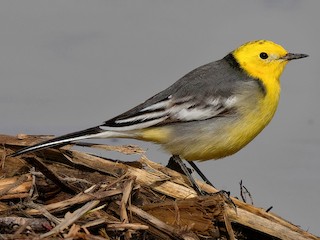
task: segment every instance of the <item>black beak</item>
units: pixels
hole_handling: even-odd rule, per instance
[[[281,59],[289,61],[291,60],[303,58],[310,56],[306,54],[287,53],[286,55],[280,58]]]

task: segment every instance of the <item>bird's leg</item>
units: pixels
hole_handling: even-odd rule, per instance
[[[230,196],[230,192],[228,191],[223,190],[219,190],[218,192],[212,194],[208,194],[211,195],[220,194],[224,196],[228,203],[232,205],[235,210],[237,207],[235,203],[233,201]],[[194,162],[190,161],[189,162],[190,166],[196,171],[203,180],[206,183],[215,188],[213,185],[201,171]],[[202,193],[204,196],[203,192]]]
[[[188,179],[191,184],[192,188],[196,191],[198,195],[203,195],[201,196],[210,195],[214,195],[219,194],[225,197],[228,203],[231,204],[236,210],[236,206],[230,196],[230,192],[229,191],[221,190],[217,192],[209,194],[208,194],[205,192],[203,192],[195,181],[185,164],[183,162],[181,158],[177,155],[174,155],[169,159],[172,160],[179,165],[182,171],[184,172]],[[211,183],[204,175],[200,170],[193,162],[189,162],[190,164],[202,178],[205,182],[213,187],[214,187]]]
[[[174,155],[170,158],[173,160],[179,165],[182,170],[187,177],[190,182],[192,187],[198,194],[199,195],[205,195],[204,192],[202,192],[200,188],[193,178],[185,164],[183,162],[181,158],[177,155]]]
[[[204,182],[211,186],[215,188],[214,186],[208,179],[201,171],[193,161],[189,161],[190,166],[194,169],[203,180]]]

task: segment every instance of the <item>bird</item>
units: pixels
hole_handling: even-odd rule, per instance
[[[179,160],[196,161],[217,160],[233,154],[239,151],[255,138],[268,124],[276,112],[280,96],[280,77],[288,62],[292,60],[308,57],[308,54],[290,53],[280,45],[265,39],[247,42],[229,53],[221,59],[201,66],[191,71],[175,82],[169,87],[129,110],[104,122],[100,125],[54,138],[35,145],[23,148],[10,155],[13,157],[51,147],[55,147],[86,139],[113,138],[129,138],[152,142],[161,145],[163,149]]]

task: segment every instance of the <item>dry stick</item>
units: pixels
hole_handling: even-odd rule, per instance
[[[123,223],[129,223],[128,217],[126,209],[127,204],[132,190],[134,180],[132,179],[127,182],[126,182],[124,187],[123,194],[120,205],[120,218]]]
[[[236,204],[238,206],[237,210],[237,214],[227,211],[231,221],[236,222],[242,225],[247,226],[253,229],[260,231],[262,231],[258,229],[264,229],[260,227],[263,226],[268,229],[268,226],[273,226],[269,230],[277,234],[274,230],[278,228],[285,228],[285,230],[294,234],[299,233],[302,238],[309,239],[320,240],[320,239],[296,226],[286,220],[282,219],[282,218],[271,213],[267,213],[264,209],[258,208],[249,204],[247,204],[237,199],[233,198],[232,199]],[[280,233],[277,237],[281,239],[282,234]],[[274,228],[274,224],[278,226],[277,228]],[[260,222],[256,221],[257,218]],[[260,221],[264,221],[262,224]],[[295,239],[294,237],[290,239]]]
[[[243,202],[247,203],[245,195],[246,193],[249,197],[251,202],[249,203],[252,205],[254,205],[253,200],[253,199],[250,192],[248,190],[243,184],[243,182],[241,179],[240,184],[240,195]]]
[[[86,213],[92,209],[100,203],[100,201],[98,200],[94,200],[92,201],[87,203],[82,207],[73,212],[74,213],[67,214],[63,221],[50,231],[46,233],[41,235],[40,238],[44,238],[56,234],[65,229],[76,221]]]
[[[109,229],[122,230],[126,229],[131,230],[147,230],[150,228],[146,225],[145,225],[137,223],[115,223],[111,224],[107,224],[107,228]]]
[[[168,196],[175,198],[181,199],[195,197],[196,195],[195,191],[194,190],[190,188],[167,180],[163,180],[163,176],[159,176],[154,173],[150,173],[145,170],[131,167],[128,168],[128,173],[130,176],[134,176],[136,177],[136,181],[137,183],[142,185],[143,186],[148,186],[154,190]]]
[[[63,155],[68,159],[71,163],[86,167],[94,170],[97,171],[108,174],[115,177],[119,177],[123,175],[125,173],[127,169],[127,165],[120,163],[116,163],[116,162],[105,159],[82,152],[74,150],[62,150]]]
[[[32,174],[31,177],[32,175],[32,187],[29,192],[29,195],[31,200],[38,199],[39,195],[38,190],[36,184],[36,175],[35,175],[31,173],[34,172],[35,172],[35,168],[33,166],[30,170],[30,174]]]
[[[129,221],[126,209],[127,204],[131,193],[134,181],[134,179],[130,179],[130,180],[126,182],[124,187],[123,194],[120,204],[120,218],[123,223],[129,223]],[[130,232],[128,230],[125,234],[125,239],[130,239],[132,236]]]
[[[73,239],[77,237],[76,234],[77,236],[77,232],[78,234],[81,228],[79,225],[73,224],[70,228],[67,234],[64,235],[64,238],[67,239]],[[89,232],[87,233],[86,229],[84,229],[86,233],[86,234],[90,234]]]
[[[0,160],[1,164],[1,169],[4,169],[6,157],[6,149],[4,144],[2,144],[3,149],[3,153],[1,157],[1,162]]]
[[[61,220],[50,213],[42,206],[31,201],[28,202],[23,204],[26,206],[30,208],[32,208],[36,209],[44,216],[49,220],[54,223],[57,224],[61,223]]]
[[[129,155],[138,154],[144,154],[145,152],[146,151],[137,146],[131,145],[114,146],[102,144],[98,144],[85,142],[76,142],[78,143],[74,143],[74,145],[79,146],[94,148],[100,149],[108,151],[114,151],[119,152],[123,154]]]
[[[80,191],[60,180],[59,176],[57,175],[52,171],[37,157],[33,158],[29,157],[25,157],[27,158],[24,158],[28,163],[36,168],[44,174],[47,178],[51,180],[63,190],[70,193],[76,193]]]
[[[107,217],[105,217],[94,220],[87,222],[80,227],[84,228],[88,228],[95,227],[99,225],[103,225],[110,229],[114,230],[118,230],[122,231],[127,229],[132,230],[145,230],[149,229],[149,226],[139,223],[120,223],[118,219],[115,221],[110,220],[109,218],[115,218],[115,217],[110,215]]]
[[[116,189],[107,191],[101,193],[99,192],[92,194],[88,194],[82,193],[71,198],[59,202],[46,205],[43,206],[43,208],[50,212],[55,212],[63,210],[68,208],[76,204],[80,204],[94,199],[98,199],[102,200],[109,197],[122,193],[122,189]],[[31,215],[38,215],[42,213],[39,210],[35,209],[30,209],[25,212]]]
[[[223,215],[226,228],[230,240],[235,240],[234,232],[229,218],[227,214],[226,213],[225,211]]]
[[[166,233],[175,239],[183,239],[183,234],[179,234],[176,232],[174,227],[168,225],[157,218],[151,215],[139,208],[133,205],[132,205],[128,207],[128,210],[132,211],[134,214],[150,223],[158,229]]]
[[[16,199],[22,199],[26,198],[30,196],[29,193],[19,193],[15,194],[7,194],[1,197],[0,196],[0,200]]]
[[[308,234],[309,233],[301,234],[299,233],[291,230],[284,226],[272,221],[268,221],[268,220],[262,217],[253,214],[242,209],[238,209],[238,214],[236,214],[233,210],[227,209],[226,208],[226,212],[228,216],[231,221],[236,222],[242,225],[252,228],[256,230],[283,240],[295,240],[318,239],[320,238],[313,237]]]
[[[115,178],[117,179],[109,183],[105,186],[104,187],[105,189],[109,189],[112,188],[112,187],[120,182],[122,182],[125,178],[129,177],[125,174],[121,176],[117,178]]]
[[[32,183],[31,184],[31,179],[32,179],[30,174],[26,174],[24,175],[23,175],[18,178],[19,177],[14,177],[0,180],[0,197],[1,197],[5,195],[9,192],[12,194],[12,193],[16,193],[22,191],[26,192],[27,191],[28,191],[26,187],[29,186],[30,186],[29,190],[30,190]],[[21,185],[26,182],[24,181],[28,181],[28,185],[23,188],[17,189],[15,192],[14,189],[15,189],[22,186]]]
[[[105,224],[107,221],[104,219],[96,219],[85,223],[80,227],[85,228],[96,227],[94,226]]]

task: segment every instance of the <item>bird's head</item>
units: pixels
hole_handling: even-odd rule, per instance
[[[252,41],[244,44],[232,52],[233,56],[239,64],[242,69],[246,71],[246,73],[253,77],[260,79],[279,79],[286,65],[290,60],[302,58],[309,56],[307,54],[301,54],[289,53],[281,46],[271,41],[265,40],[258,40],[256,41]]]

